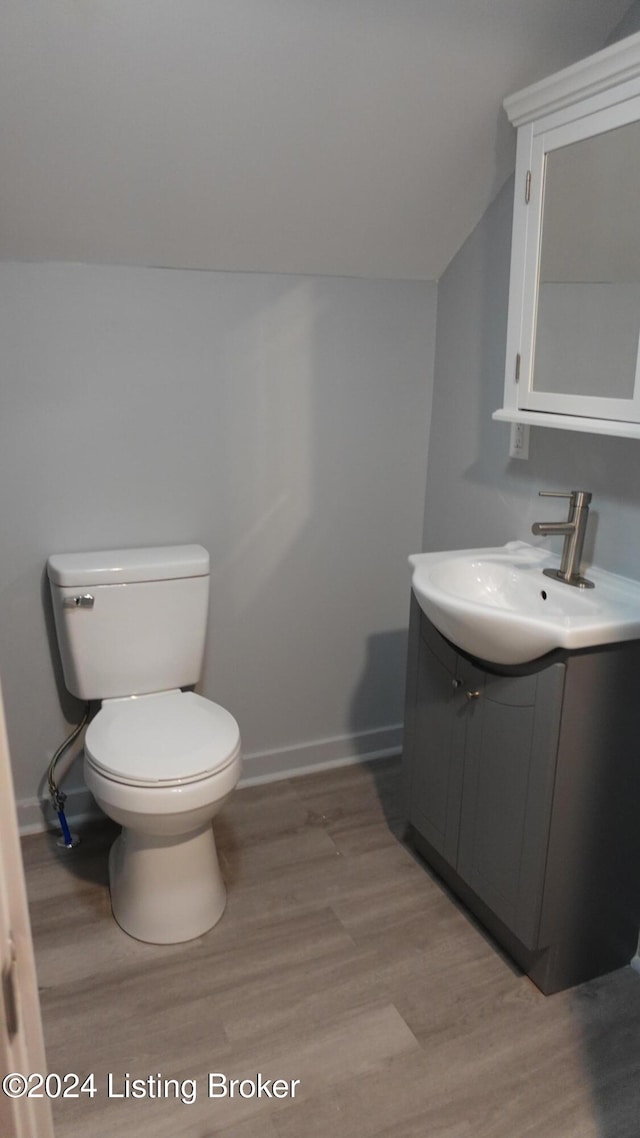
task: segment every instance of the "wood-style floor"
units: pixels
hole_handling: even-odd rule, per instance
[[[438,1138],[637,1138],[640,1133],[640,977],[629,968],[547,999],[505,959],[400,841],[399,762],[389,760],[238,791],[215,823],[229,897],[224,919],[208,935],[187,944],[163,947],[140,944],[122,933],[110,915],[105,856],[115,831],[107,822],[88,829],[75,852],[59,851],[45,835],[25,839],[24,852],[50,1071],[95,1074],[97,1094],[53,1103],[57,1134],[66,1138],[126,1135],[147,1138]],[[208,1072],[234,1079],[300,1079],[294,1099],[207,1098]],[[113,1075],[113,1090],[121,1092],[126,1078],[196,1079],[196,1101],[189,1105],[175,1098],[107,1098],[107,1072]]]

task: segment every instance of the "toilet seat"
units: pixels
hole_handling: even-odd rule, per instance
[[[240,747],[239,728],[234,718],[226,709],[194,693],[175,691],[106,701],[90,724],[85,737],[85,757],[90,767],[107,779],[132,786],[169,787],[198,782],[222,771],[237,758]]]

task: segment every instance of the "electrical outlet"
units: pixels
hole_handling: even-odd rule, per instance
[[[529,453],[529,425],[520,423],[512,423],[510,434],[509,457],[523,459],[528,459]]]

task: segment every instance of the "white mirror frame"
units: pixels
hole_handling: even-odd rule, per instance
[[[518,129],[505,377],[504,406],[492,415],[496,420],[636,438],[640,438],[640,375],[637,371],[634,397],[630,400],[540,392],[533,389],[533,360],[537,307],[545,164],[548,151],[640,119],[640,32],[506,99],[504,105],[510,120]]]

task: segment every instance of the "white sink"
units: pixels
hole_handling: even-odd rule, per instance
[[[506,665],[522,664],[536,659],[557,648],[576,649],[640,638],[640,583],[590,566],[587,573],[595,588],[582,590],[543,576],[543,568],[559,566],[559,554],[521,542],[511,542],[502,547],[417,554],[408,559],[413,568],[412,587],[421,608],[442,635],[463,650],[486,661]]]

